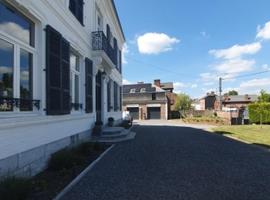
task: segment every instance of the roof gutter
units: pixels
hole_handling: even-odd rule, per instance
[[[118,13],[115,5],[114,0],[111,0],[112,6],[113,4],[114,11],[116,15],[117,20],[121,30],[122,35],[125,41],[126,41],[125,35],[122,27]]]

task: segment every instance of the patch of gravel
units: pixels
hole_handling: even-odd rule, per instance
[[[143,126],[135,126],[133,130],[137,133],[136,140],[118,144],[62,199],[64,200],[134,200],[177,200],[181,199],[186,200],[265,200],[270,199],[270,154],[264,151],[259,148],[201,130],[187,127],[167,126]]]

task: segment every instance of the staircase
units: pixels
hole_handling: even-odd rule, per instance
[[[96,136],[92,137],[92,140],[96,142],[111,143],[116,143],[131,140],[135,138],[136,134],[136,133],[131,131],[131,129],[125,129],[121,127],[105,127],[102,132],[100,136]]]

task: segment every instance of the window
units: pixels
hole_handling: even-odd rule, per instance
[[[1,31],[20,40],[21,41],[29,45],[34,46],[34,24],[29,20],[14,9],[10,7],[8,7],[0,0],[0,31]]]
[[[83,0],[70,0],[69,7],[70,10],[77,19],[83,26],[84,24],[83,19],[84,15],[84,11],[83,6],[84,8],[84,4]]]
[[[0,112],[7,111],[32,111],[35,103],[33,99],[33,61],[35,53],[34,44],[34,24],[20,13],[12,8],[6,5],[0,0]],[[40,106],[36,104],[37,109]]]
[[[140,91],[141,93],[145,93],[146,92],[146,88],[141,88]]]
[[[156,93],[152,93],[152,100],[156,100]]]
[[[133,87],[131,90],[130,88],[130,93],[135,93],[136,91],[135,87],[134,89]]]
[[[79,99],[80,93],[79,89],[80,87],[80,68],[79,55],[78,57],[75,53],[71,52],[70,55],[70,75],[71,73],[70,80],[70,93],[72,105],[73,109],[77,111],[80,109],[80,97]]]

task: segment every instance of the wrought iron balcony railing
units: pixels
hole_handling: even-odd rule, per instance
[[[109,41],[105,35],[103,31],[95,31],[97,32],[92,32],[92,49],[95,51],[100,50],[104,51],[111,60],[113,63],[113,64],[117,65],[117,49],[114,49],[111,45]]]
[[[4,112],[13,111],[15,107],[16,108],[19,108],[20,111],[32,111],[34,107],[39,110],[40,110],[40,100],[25,99],[15,98],[10,98],[0,97],[0,112]]]

